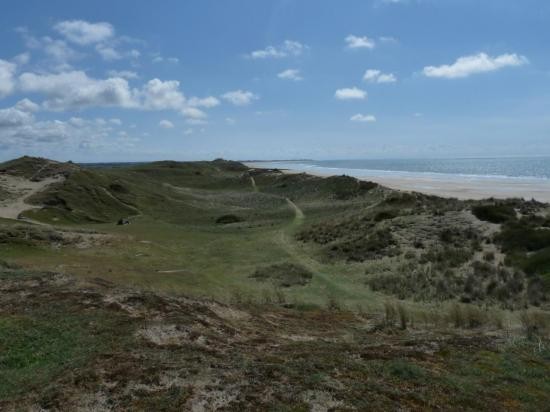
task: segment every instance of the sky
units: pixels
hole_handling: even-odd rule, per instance
[[[29,0],[5,3],[0,14],[0,161],[26,154],[79,162],[216,159],[305,159],[412,158],[523,156],[550,155],[550,4],[545,0],[322,0],[165,0],[158,2],[136,0],[92,1]]]

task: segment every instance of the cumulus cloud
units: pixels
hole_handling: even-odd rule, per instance
[[[40,108],[40,106],[32,101],[26,98],[24,98],[16,103],[15,107],[16,109],[24,112],[31,113],[38,111]]]
[[[114,27],[110,24],[105,22],[93,23],[81,20],[71,20],[69,21],[63,21],[54,25],[54,29],[68,40],[79,45],[86,45],[103,42],[113,37],[115,33]]]
[[[15,87],[15,79],[16,65],[7,61],[0,59],[0,98],[4,97],[10,94],[14,91]]]
[[[192,107],[197,107],[212,108],[217,106],[221,103],[220,102],[218,98],[211,96],[210,96],[203,98],[191,97],[188,101],[188,105]]]
[[[4,109],[0,109],[0,129],[10,128],[22,126],[29,123],[33,121],[34,117],[31,113],[21,110],[15,107]]]
[[[437,66],[428,66],[423,68],[423,74],[428,77],[445,78],[449,79],[462,78],[475,74],[495,71],[507,67],[516,67],[528,64],[528,59],[524,56],[513,54],[503,54],[499,56],[492,57],[483,52],[477,54],[458,58],[453,64]]]
[[[99,44],[95,48],[96,52],[106,61],[111,61],[118,60],[126,58],[130,58],[134,59],[138,58],[141,54],[138,50],[133,49],[128,51],[123,51],[116,49],[113,45]]]
[[[351,88],[344,88],[336,90],[335,94],[335,98],[339,100],[363,100],[367,98],[367,92],[358,88],[355,87]]]
[[[44,94],[47,98],[43,103],[43,107],[48,110],[72,110],[95,106],[104,106],[135,107],[136,103],[128,84],[127,80],[120,78],[96,79],[88,77],[84,71],[72,71],[55,74],[46,74],[24,73],[18,78],[21,90],[25,92]]]
[[[180,82],[175,80],[163,81],[157,78],[156,79],[150,80],[143,88],[141,95],[143,99],[143,107],[150,110],[164,110],[168,109],[177,110],[181,110],[185,103],[185,98],[183,94],[179,89]]]
[[[193,97],[188,101],[181,90],[179,81],[173,80],[163,81],[156,78],[149,81],[140,88],[130,88],[127,79],[120,77],[112,77],[105,79],[95,79],[90,77],[82,71],[71,71],[54,74],[23,73],[19,78],[19,88],[25,92],[44,94],[45,99],[41,104],[42,109],[54,111],[71,110],[77,110],[92,107],[115,107],[156,111],[170,110],[178,112],[187,119],[203,123],[207,117],[206,113],[198,108],[213,108],[221,103],[216,97],[210,96],[203,98]],[[239,91],[227,93],[224,98],[229,100],[238,105],[245,105],[256,97],[249,92]]]
[[[370,69],[365,72],[363,79],[365,81],[375,83],[392,83],[397,81],[396,77],[390,73],[382,73],[380,70]]]
[[[297,69],[288,69],[278,73],[277,77],[281,79],[296,81],[300,81],[303,80],[299,70]]]
[[[206,119],[207,115],[206,113],[199,109],[195,107],[185,107],[181,109],[181,111],[182,115],[188,119],[201,120],[202,120]]]
[[[43,37],[38,39],[38,38],[29,37],[27,40],[27,45],[33,49],[39,49],[55,61],[61,63],[66,63],[72,60],[78,59],[81,55],[69,46],[64,40],[54,39],[48,36]]]
[[[231,91],[224,94],[221,97],[225,100],[234,105],[239,106],[244,106],[249,105],[253,101],[258,99],[259,97],[250,91],[236,90],[235,91]]]
[[[348,35],[345,39],[346,44],[348,49],[360,49],[362,48],[371,49],[375,48],[376,44],[374,40],[369,38],[366,36],[362,36]]]
[[[0,110],[0,147],[7,149],[26,149],[40,151],[40,148],[53,144],[61,144],[66,148],[72,151],[79,149],[100,148],[112,148],[119,149],[132,147],[136,140],[128,136],[112,136],[112,130],[108,122],[102,119],[88,120],[74,117],[67,121],[56,120],[42,121],[36,120],[33,114],[21,109],[18,103],[16,106]]]
[[[171,121],[167,120],[162,120],[159,122],[159,126],[164,129],[170,129],[174,128],[174,125]]]
[[[292,56],[298,56],[304,53],[308,46],[296,41],[289,40],[285,40],[281,45],[277,46],[268,46],[264,49],[254,51],[247,55],[249,58],[256,59],[278,58],[282,58]]]
[[[358,114],[354,114],[350,119],[351,121],[356,122],[362,122],[367,123],[376,122],[376,117],[373,115],[368,115]]]

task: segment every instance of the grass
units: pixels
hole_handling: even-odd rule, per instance
[[[58,379],[62,374],[77,368],[83,368],[98,353],[122,344],[120,334],[128,329],[116,316],[98,311],[90,315],[83,312],[65,311],[69,309],[61,303],[31,311],[23,315],[1,315],[0,320],[0,383],[0,400],[24,394],[48,386],[52,380]]]
[[[238,163],[219,160],[212,162],[159,162],[128,167],[78,171],[34,200],[49,206],[27,215],[53,226],[43,227],[6,220],[0,221],[0,382],[0,409],[37,407],[72,411],[84,406],[73,402],[89,399],[88,409],[101,409],[105,397],[113,408],[136,410],[192,409],[192,405],[233,410],[308,410],[322,408],[429,410],[459,404],[466,409],[542,409],[548,406],[550,359],[548,348],[549,321],[542,294],[538,297],[543,309],[519,311],[496,309],[496,302],[515,309],[530,304],[527,296],[541,290],[535,279],[545,279],[547,247],[542,232],[548,224],[540,204],[516,201],[505,204],[521,213],[525,233],[510,217],[494,240],[469,213],[470,207],[485,204],[398,193],[347,177],[325,178],[248,170]],[[78,277],[70,280],[34,271],[49,271]],[[516,267],[502,267],[502,249]],[[116,226],[117,219],[130,216],[130,226]],[[228,307],[212,300],[231,302]]]
[[[513,277],[499,278],[498,259],[486,261],[489,271],[478,269],[475,256],[480,253],[482,234],[461,215],[469,206],[463,202],[415,194],[402,194],[344,176],[327,179],[300,174],[294,175],[248,169],[239,163],[219,160],[213,162],[157,162],[121,168],[84,169],[72,173],[66,181],[37,196],[35,201],[48,207],[27,212],[28,217],[70,230],[91,230],[106,233],[106,239],[89,247],[51,240],[48,233],[38,242],[25,235],[4,243],[0,258],[27,268],[61,271],[87,278],[100,277],[150,290],[228,300],[237,294],[259,302],[272,291],[272,282],[259,282],[248,276],[261,268],[287,264],[303,268],[313,276],[305,286],[287,288],[285,299],[298,305],[325,307],[330,299],[342,307],[378,307],[388,293],[401,298],[427,301],[457,299],[516,305],[524,304],[523,296],[529,288],[525,280],[521,292],[512,283]],[[130,226],[117,227],[114,222],[130,215]],[[545,263],[543,255],[536,263],[537,274]],[[522,210],[528,206],[515,202],[513,207]],[[492,278],[497,280],[496,286],[490,285]]]

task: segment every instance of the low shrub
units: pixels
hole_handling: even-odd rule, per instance
[[[311,281],[313,274],[306,268],[302,266],[290,263],[282,263],[258,268],[250,277],[260,281],[268,281],[272,282],[276,285],[282,287],[303,286],[307,284]]]
[[[503,204],[497,203],[495,204],[479,205],[472,207],[472,213],[480,220],[498,224],[513,220],[516,218],[516,212],[513,207]]]
[[[217,224],[227,224],[243,222],[244,220],[243,218],[232,214],[227,214],[229,215],[224,215],[217,218],[216,221]]]

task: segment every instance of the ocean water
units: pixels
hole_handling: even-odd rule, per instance
[[[320,160],[278,161],[257,163],[260,167],[299,170],[306,172],[336,175],[345,174],[357,177],[372,176],[382,176],[405,177],[421,176],[434,178],[457,179],[507,179],[550,180],[550,157],[509,157],[507,158],[466,158],[444,159],[374,159],[352,160]]]

